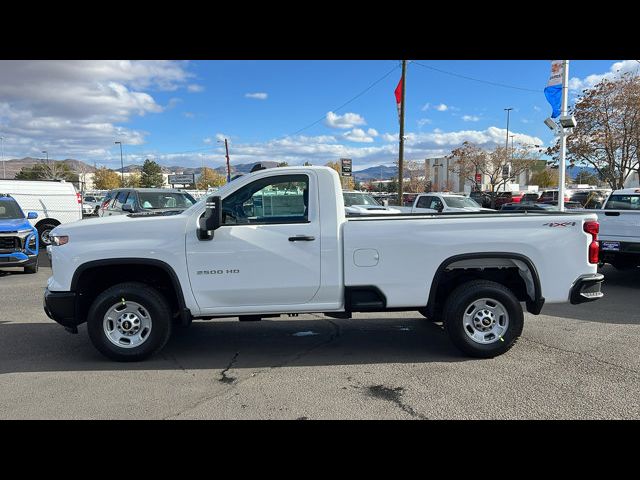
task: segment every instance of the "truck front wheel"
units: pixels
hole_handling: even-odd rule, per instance
[[[520,303],[511,290],[498,283],[485,280],[476,280],[459,285],[449,296],[446,302],[443,315],[444,327],[455,346],[464,353],[471,356],[481,358],[491,358],[504,353],[514,345],[521,334],[523,329],[524,317],[522,308]]]
[[[167,342],[171,334],[172,324],[170,307],[163,295],[153,288],[143,283],[135,282],[126,282],[111,287],[96,297],[89,310],[87,320],[89,337],[94,346],[105,356],[115,361],[137,361],[142,360],[160,351]]]

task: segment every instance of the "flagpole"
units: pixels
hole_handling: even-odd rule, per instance
[[[558,202],[559,210],[564,212],[565,173],[566,167],[565,163],[566,153],[566,141],[567,135],[564,128],[560,126],[560,137],[561,143],[560,148],[559,171],[559,181]],[[563,60],[562,91],[561,118],[567,115],[568,91],[569,60]]]
[[[398,165],[399,169],[398,174],[398,205],[403,207],[403,180],[404,148],[404,127],[405,105],[405,92],[406,84],[405,80],[406,72],[406,60],[402,60],[402,78],[401,97],[400,120],[399,147],[399,161]]]

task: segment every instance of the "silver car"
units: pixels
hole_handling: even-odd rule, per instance
[[[107,216],[127,214],[167,214],[180,213],[197,202],[190,194],[176,189],[150,188],[125,188],[112,191],[112,198],[110,202],[99,209],[99,216]]]

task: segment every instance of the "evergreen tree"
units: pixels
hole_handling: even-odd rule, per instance
[[[146,159],[144,163],[142,168],[141,179],[141,186],[145,188],[155,188],[162,187],[164,183],[161,166],[157,162],[147,159]]]

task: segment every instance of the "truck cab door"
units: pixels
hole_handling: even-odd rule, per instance
[[[430,195],[423,195],[418,197],[413,209],[412,208],[412,213],[435,213],[438,211],[430,207],[435,200],[437,200],[437,197]]]
[[[227,308],[276,305],[296,305],[311,302],[320,287],[320,230],[317,179],[313,173],[275,175],[269,172],[264,175],[230,193],[222,201],[222,224],[215,232],[212,240],[199,240],[196,233],[197,221],[191,225],[186,237],[186,250],[187,264],[192,291],[202,311],[214,313]]]

